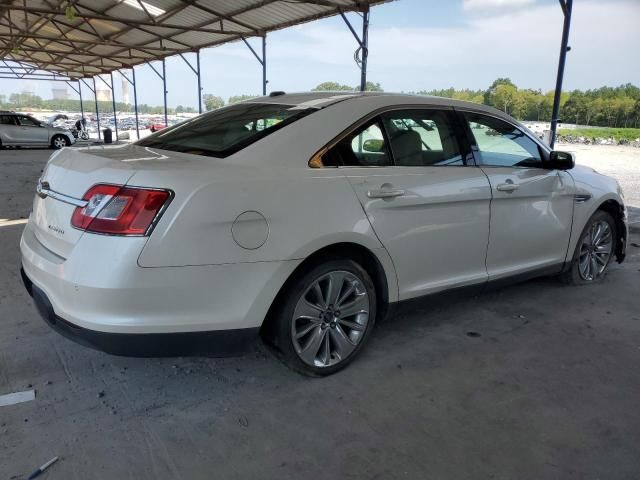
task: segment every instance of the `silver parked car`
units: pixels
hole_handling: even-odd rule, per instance
[[[436,97],[373,93],[274,93],[212,111],[127,145],[65,149],[50,158],[36,188],[33,209],[21,239],[23,280],[45,321],[65,336],[114,354],[144,356],[198,354],[226,355],[251,346],[259,333],[291,368],[314,377],[331,374],[346,366],[363,349],[375,325],[398,303],[449,290],[478,292],[488,286],[543,275],[560,275],[567,284],[592,284],[603,278],[612,261],[624,261],[628,234],[627,215],[620,185],[614,180],[576,163],[572,153],[553,151],[511,117],[487,106]]]
[[[48,146],[55,149],[60,149],[75,143],[75,139],[70,131],[62,128],[52,126],[52,125],[38,120],[30,116],[7,111],[0,111],[0,148],[7,146]]]

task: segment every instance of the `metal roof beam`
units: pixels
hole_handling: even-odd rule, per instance
[[[234,19],[232,15],[238,15],[236,14],[228,15],[222,14],[208,7],[198,4],[197,0],[180,0],[188,5],[196,8],[210,14],[216,16],[216,19],[210,23],[213,23],[217,22],[223,19],[227,21],[248,29],[252,31],[257,35],[262,35],[263,33],[260,29],[254,26],[238,20]]]
[[[19,80],[37,80],[56,81],[63,82],[70,81],[74,81],[74,79],[67,77],[62,78],[58,76],[49,78],[42,78],[38,77],[36,78],[28,77],[24,77],[6,76],[0,75],[0,79]]]
[[[85,6],[78,5],[74,5],[77,12],[76,18],[83,19],[90,25],[90,20],[97,20],[114,23],[118,23],[136,28],[140,26],[147,27],[154,27],[172,29],[182,31],[195,31],[204,33],[219,34],[245,34],[248,32],[234,31],[206,28],[202,26],[189,26],[161,23],[154,23],[147,21],[119,18],[121,17],[112,17],[95,13],[85,13],[79,12],[77,7],[79,6],[86,10],[93,12],[93,10]],[[48,9],[30,6],[8,5],[9,10],[24,11],[31,13],[46,15],[58,15],[63,16],[63,12]],[[206,24],[214,23],[209,20]],[[105,41],[109,38],[105,36]]]
[[[77,54],[92,57],[99,57],[111,60],[116,60],[124,65],[130,65],[132,62],[124,62],[119,60],[138,59],[144,61],[149,61],[151,58],[138,55],[122,55],[108,54],[100,55],[82,49],[78,49]],[[22,46],[19,50],[23,52],[44,53],[48,53],[65,57],[68,53],[68,51],[49,48],[31,47],[26,47]],[[4,39],[0,39],[1,42]]]
[[[139,44],[126,43],[119,41],[111,41],[107,42],[87,39],[81,39],[77,38],[71,39],[42,35],[32,34],[28,34],[28,39],[48,41],[47,46],[51,43],[58,43],[68,45],[72,47],[75,44],[79,44],[93,46],[99,46],[120,47],[126,50],[137,50],[142,51],[151,55],[157,55],[157,52],[176,54],[185,50],[171,47],[159,47],[149,46],[145,43]],[[0,32],[0,39],[4,38],[15,39],[15,34]],[[0,21],[0,26],[9,26]],[[63,25],[69,26],[61,22],[57,22]],[[94,52],[92,55],[100,55]],[[153,40],[155,43],[157,40]]]

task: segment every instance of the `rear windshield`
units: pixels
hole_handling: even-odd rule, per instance
[[[222,158],[232,154],[283,127],[316,110],[289,105],[250,103],[241,103],[210,112],[181,123],[169,129],[163,130],[137,142],[138,145],[174,151]]]

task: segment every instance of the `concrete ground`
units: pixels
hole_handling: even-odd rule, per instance
[[[630,247],[627,262],[613,266],[602,284],[578,288],[565,286],[552,279],[535,280],[474,298],[431,303],[380,325],[362,356],[345,371],[326,379],[306,379],[286,369],[259,345],[243,357],[223,359],[194,358],[142,359],[114,357],[79,346],[51,331],[38,316],[20,281],[18,242],[23,225],[5,223],[0,230],[0,394],[35,388],[36,401],[0,407],[0,479],[22,479],[54,455],[61,458],[41,479],[280,479],[284,478],[383,479],[636,479],[640,477],[640,380],[637,367],[640,363],[640,248]],[[49,151],[5,151],[0,152],[0,218],[15,219],[28,214],[36,181]],[[640,235],[634,234],[632,241],[640,244]]]

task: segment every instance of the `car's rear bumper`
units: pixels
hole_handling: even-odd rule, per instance
[[[259,262],[216,265],[147,268],[139,266],[136,261],[147,239],[143,237],[121,237],[85,234],[63,258],[48,250],[37,238],[30,221],[25,227],[21,241],[22,267],[32,283],[45,293],[56,314],[76,326],[93,331],[118,334],[154,334],[220,331],[259,327],[279,290],[300,261]]]
[[[201,355],[212,356],[227,356],[242,353],[253,345],[258,335],[259,328],[247,328],[227,330],[171,333],[136,333],[132,334],[122,333],[101,332],[81,327],[70,322],[55,314],[54,310],[46,294],[29,279],[25,272],[21,269],[22,279],[27,290],[32,297],[38,311],[47,324],[57,332],[66,337],[82,345],[116,355],[143,357]]]

